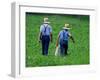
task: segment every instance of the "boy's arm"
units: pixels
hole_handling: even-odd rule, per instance
[[[52,28],[49,24],[50,36],[50,40],[52,43],[53,39],[52,30]]]
[[[38,38],[39,43],[40,42],[42,37],[42,32],[40,32]]]
[[[70,39],[74,42],[72,43],[75,43],[75,41],[72,35],[69,33],[69,35]]]
[[[43,26],[41,24],[40,28],[39,37],[38,35],[38,40],[40,43],[42,36],[42,30]]]
[[[72,40],[74,44],[75,42],[75,41],[73,37],[71,36],[70,37]]]
[[[53,39],[52,34],[51,32],[50,34],[50,41],[52,42]]]

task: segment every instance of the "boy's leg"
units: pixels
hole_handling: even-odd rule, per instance
[[[68,51],[67,53],[68,49],[68,41],[67,44],[64,45],[65,53],[64,51],[65,55],[68,55]]]
[[[50,40],[49,36],[46,36],[45,40],[46,38],[45,43],[45,55],[48,55],[49,44]]]
[[[68,45],[65,45],[65,55],[68,55],[68,51],[67,53],[68,49]]]
[[[63,44],[60,44],[60,52],[63,57],[64,54],[64,48]]]

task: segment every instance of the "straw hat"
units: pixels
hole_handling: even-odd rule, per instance
[[[69,26],[69,24],[65,24],[63,28],[64,29],[70,29]]]
[[[48,23],[46,24],[51,23],[47,20],[49,20],[46,16],[44,19],[44,23]]]

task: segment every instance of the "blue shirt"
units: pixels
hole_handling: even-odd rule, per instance
[[[59,41],[62,41],[64,39],[68,41],[69,36],[70,34],[68,30],[66,31],[67,30],[62,30],[61,32],[60,30],[59,37]]]
[[[41,31],[42,35],[46,35],[50,36],[50,34],[52,31],[52,29],[50,25],[48,24],[42,24],[40,27],[40,33]]]

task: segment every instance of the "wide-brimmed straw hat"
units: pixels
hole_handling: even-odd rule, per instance
[[[69,24],[65,24],[63,28],[64,29],[68,29],[69,31],[70,27],[69,29]]]
[[[48,18],[46,16],[44,19],[44,23],[48,23],[46,24],[50,23]]]

